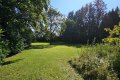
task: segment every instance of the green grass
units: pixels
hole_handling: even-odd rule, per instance
[[[25,50],[20,53],[16,55],[5,59],[5,64],[1,67],[0,68],[0,80],[83,80],[80,78],[80,74],[79,76],[70,65],[70,64],[67,62],[73,58],[78,57],[78,50],[77,48],[73,46],[59,45],[49,45],[49,43],[33,43],[31,49]],[[81,50],[80,47],[79,49]]]

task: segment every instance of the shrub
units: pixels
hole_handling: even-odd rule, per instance
[[[114,45],[112,44],[116,45],[120,45],[120,22],[119,25],[115,25],[113,29],[114,30],[112,30],[108,28],[105,29],[105,31],[109,33],[109,34],[108,38],[103,39],[104,44],[105,43],[111,44]]]
[[[6,58],[7,52],[7,51],[5,43],[2,39],[2,32],[3,32],[0,28],[0,64],[1,66],[4,61],[5,56]]]
[[[25,46],[24,45],[24,40],[19,34],[14,32],[11,36],[11,39],[9,40],[9,44],[8,44],[10,51],[9,55],[13,55],[18,53],[22,51],[23,50]]]
[[[114,57],[113,64],[113,69],[117,72],[119,79],[120,77],[120,46],[119,46],[114,50],[116,50],[115,59]]]
[[[120,46],[120,39],[118,38],[106,38],[102,40],[104,41],[104,42],[112,45],[115,44],[113,45],[118,45],[119,44]]]
[[[113,67],[113,63],[115,55],[113,55],[115,52],[114,48],[116,48],[117,47],[111,46],[109,47],[105,45],[95,45],[97,46],[85,49],[79,57],[74,59],[70,61],[71,64],[75,69],[78,73],[80,73],[85,80],[118,80],[117,74]]]
[[[4,62],[4,60],[7,55],[8,51],[5,46],[5,44],[2,40],[2,42],[0,42],[0,64],[1,66]]]

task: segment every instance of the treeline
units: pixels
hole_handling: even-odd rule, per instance
[[[107,37],[108,35],[108,34],[104,29],[104,28],[108,28],[113,29],[115,24],[116,26],[120,20],[120,17],[118,13],[120,9],[117,7],[118,8],[111,10],[113,11],[106,12],[106,4],[102,1],[104,0],[96,0],[92,3],[86,4],[86,6],[82,7],[82,8],[75,12],[73,12],[73,11],[69,13],[67,18],[65,22],[66,27],[65,31],[62,35],[61,37],[63,41],[71,43],[71,42],[76,43],[84,43],[82,44],[90,43],[101,42],[103,38]]]
[[[61,24],[63,24],[65,20],[65,15],[64,17],[61,13],[51,6],[50,6],[47,12],[48,23],[48,27],[39,27],[41,28],[39,32],[38,29],[35,33],[35,40],[41,42],[39,41],[45,42],[43,41],[47,42],[46,41],[50,42],[61,41],[60,39],[60,35],[62,35],[63,31],[64,33],[65,27]]]
[[[115,24],[116,26],[120,20],[119,14],[118,13],[120,9],[117,7],[114,9],[108,12],[106,10],[106,4],[102,1],[104,0],[95,0],[94,2],[87,4],[80,9],[75,12],[71,11],[68,15],[67,18],[61,14],[61,13],[54,8],[50,6],[47,12],[48,22],[48,27],[39,27],[41,28],[40,31],[36,31],[35,33],[35,37],[36,41],[41,41],[55,42],[59,42],[76,43],[82,43],[80,44],[93,43],[100,42],[110,34],[103,29],[108,28],[113,29]]]

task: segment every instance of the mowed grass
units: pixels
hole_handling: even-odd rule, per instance
[[[80,47],[79,49],[73,46],[61,45],[49,45],[49,43],[33,43],[31,48],[27,50],[25,50],[18,54],[14,56],[7,58],[6,57],[5,64],[1,67],[0,68],[0,80],[83,80],[80,78],[80,74],[79,76],[70,65],[68,61],[71,60],[71,59],[79,56],[78,51],[82,49]]]

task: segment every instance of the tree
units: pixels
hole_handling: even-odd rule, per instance
[[[105,15],[102,21],[100,29],[101,31],[101,39],[102,39],[108,36],[110,34],[108,32],[104,31],[104,28],[108,28],[113,29],[115,24],[116,25],[119,23],[120,19],[118,12],[119,12],[119,8],[117,7],[115,10],[113,9],[107,13]]]
[[[75,19],[74,18],[74,11],[70,11],[72,12],[69,12],[67,18],[71,20]]]
[[[87,42],[92,43],[93,41],[98,42],[100,42],[102,40],[101,37],[101,31],[104,30],[104,29],[100,27],[102,21],[106,13],[106,4],[102,1],[104,0],[95,0],[94,3],[91,3],[87,4],[80,9],[74,13],[73,11],[69,13],[66,21],[71,21],[71,23],[74,23],[72,25],[66,24],[67,25],[65,33],[70,34],[72,35],[65,35],[64,33],[63,35],[65,40],[65,36],[66,38],[67,40],[68,38],[68,36],[69,36],[69,39],[71,36],[71,41],[76,42],[85,43],[89,43]],[[74,34],[72,33],[70,32],[74,32]],[[73,26],[75,27],[70,27]],[[75,40],[72,40],[73,39]]]
[[[55,40],[53,39],[57,36],[60,36],[61,30],[61,28],[62,30],[61,25],[64,19],[64,16],[59,12],[55,9],[51,7],[50,7],[48,11],[48,25],[49,23],[48,30],[49,39],[50,41]]]
[[[14,52],[15,54],[19,52],[25,48],[26,47],[30,46],[32,38],[33,32],[32,30],[36,31],[36,30],[40,29],[40,22],[45,25],[47,26],[47,16],[46,18],[49,2],[49,0],[23,0],[25,1],[21,0],[0,0],[0,23],[1,27],[0,28],[4,31],[3,33],[4,37],[2,37],[6,42],[9,41],[9,44],[8,44],[10,51],[13,55]]]
[[[72,42],[76,42],[78,40],[77,37],[78,36],[76,32],[77,28],[76,30],[75,25],[76,24],[74,20],[67,19],[65,23],[66,27],[65,31],[64,32],[61,37],[62,37],[63,41],[71,43]]]
[[[61,24],[60,37],[61,37],[66,30],[67,25],[66,24],[66,20],[64,19]]]
[[[95,10],[96,23],[98,27],[98,23],[99,25],[101,21],[106,13],[106,4],[102,1],[104,0],[95,0],[94,4]]]

